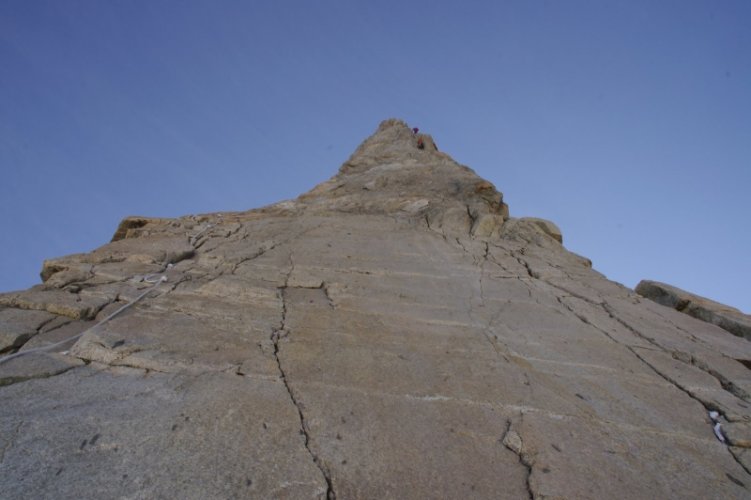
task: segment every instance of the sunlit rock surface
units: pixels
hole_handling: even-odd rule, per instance
[[[590,260],[566,251],[556,224],[538,219],[512,219],[496,188],[438,150],[430,136],[414,134],[404,122],[388,120],[347,160],[334,177],[296,199],[241,213],[219,213],[174,219],[126,218],[111,243],[93,252],[48,260],[42,272],[44,283],[29,290],[0,295],[0,346],[7,361],[0,363],[0,495],[7,498],[686,498],[749,498],[751,485],[750,343],[723,330],[643,298],[592,269]],[[720,442],[708,410],[718,411]],[[37,349],[56,344],[48,353]]]

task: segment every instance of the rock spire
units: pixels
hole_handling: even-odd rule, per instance
[[[116,230],[113,241],[92,252],[46,260],[40,286],[0,295],[0,489],[7,498],[592,498],[748,498],[751,485],[751,342],[647,299],[595,272],[589,260],[565,250],[560,230],[548,220],[512,218],[497,188],[439,150],[429,135],[415,134],[403,121],[387,120],[359,147],[332,178],[297,198],[254,210],[166,219],[129,216]]]

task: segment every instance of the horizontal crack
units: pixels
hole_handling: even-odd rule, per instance
[[[72,366],[63,367],[58,370],[23,376],[9,376],[0,378],[0,387],[7,386],[31,380],[50,378],[64,373],[79,366],[75,365],[70,365]]]

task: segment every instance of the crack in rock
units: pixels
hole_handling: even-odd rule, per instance
[[[536,496],[533,491],[531,485],[530,480],[532,473],[532,462],[523,450],[523,440],[519,433],[512,429],[512,420],[507,420],[504,434],[501,439],[502,444],[510,451],[517,455],[520,464],[525,467],[526,471],[525,482],[529,499],[534,500]],[[523,414],[519,417],[523,419]]]
[[[77,365],[71,365],[69,366],[51,370],[50,371],[20,376],[6,376],[4,377],[0,376],[0,387],[7,386],[36,379],[42,379],[51,378],[65,373],[68,371],[78,367]]]
[[[516,252],[509,250],[510,255],[518,261],[520,265],[524,266],[530,278],[538,279],[540,276],[533,272],[527,261],[518,256]],[[524,255],[524,247],[519,251],[520,255]]]
[[[734,396],[746,402],[751,402],[751,396],[745,391],[736,385],[721,374],[712,368],[705,362],[688,353],[684,353],[677,351],[668,351],[653,339],[646,336],[617,315],[612,307],[606,302],[602,302],[601,306],[609,315],[613,319],[623,326],[639,338],[648,342],[664,352],[668,353],[675,359],[695,367],[703,371],[716,379],[722,388]]]
[[[294,262],[290,254],[290,269],[286,276],[284,285],[278,288],[278,291],[282,307],[282,313],[279,328],[272,333],[271,338],[273,345],[273,353],[280,375],[282,381],[291,401],[297,410],[298,416],[300,423],[300,431],[304,438],[304,446],[311,457],[314,463],[321,473],[326,483],[327,487],[326,496],[327,500],[335,500],[336,496],[333,485],[330,473],[325,465],[315,452],[310,448],[310,434],[306,419],[303,410],[302,404],[298,401],[290,384],[286,373],[282,365],[280,355],[280,340],[287,337],[289,333],[286,326],[288,310],[286,294],[290,277],[294,269]]]
[[[471,238],[472,234],[472,230],[475,225],[476,221],[476,214],[474,214],[469,205],[465,205],[470,222],[468,232],[468,234]]]
[[[321,286],[319,287],[324,293],[326,297],[329,306],[332,310],[336,308],[336,305],[330,294],[329,289],[329,285],[326,281],[322,281]]]
[[[11,436],[9,436],[6,444],[0,451],[0,463],[4,462],[5,455],[11,448],[15,442],[16,438],[20,435],[20,430],[24,422],[20,421],[16,426]]]
[[[684,359],[667,350],[654,340],[643,334],[617,315],[613,307],[605,301],[597,303],[587,298],[572,294],[584,301],[603,310],[612,319],[634,334],[638,338],[646,341],[657,348],[661,352],[668,354],[675,359],[697,367],[717,379],[726,391],[743,400],[748,400],[737,393],[733,389],[743,393],[747,397],[749,396],[730,381],[726,379],[710,367],[689,355],[689,360]],[[686,388],[661,371],[637,352],[633,347],[622,343],[605,330],[595,325],[584,316],[579,314],[570,306],[564,302],[560,296],[556,296],[557,301],[581,321],[599,331],[616,344],[624,347],[640,361],[660,377],[701,405],[707,411],[720,409],[711,407],[693,394]],[[736,455],[726,445],[726,448],[735,462],[739,464],[745,471],[749,472]],[[547,284],[567,294],[571,293],[558,284],[542,279]],[[527,268],[530,275],[534,278],[540,278],[533,275],[526,261],[511,252],[514,257]]]
[[[501,310],[496,311],[487,322],[487,324],[483,324],[475,318],[473,312],[472,301],[474,298],[474,292],[467,306],[467,314],[473,324],[481,330],[483,336],[493,349],[498,357],[507,363],[511,362],[508,356],[498,348],[498,338],[495,334],[491,336],[493,324],[496,322],[501,313]],[[465,249],[457,237],[456,241],[466,253],[470,253],[473,259],[475,265],[479,266],[479,275],[478,279],[479,289],[480,307],[485,309],[486,303],[483,278],[485,273],[485,263],[488,262],[487,253],[487,245],[486,243],[484,259],[478,265],[475,256]],[[507,345],[503,344],[507,352],[508,350]]]
[[[624,347],[630,352],[641,362],[649,368],[660,377],[701,405],[707,411],[715,410],[720,411],[720,409],[712,407],[690,392],[690,390],[659,369],[638,353],[636,349],[631,346],[622,343],[616,339],[603,329],[595,325],[584,316],[577,313],[567,304],[557,297],[558,301],[584,323],[603,333],[605,336],[615,343]],[[609,315],[613,319],[634,333],[638,337],[648,341],[660,351],[671,355],[675,359],[682,361],[651,340],[642,335],[615,314],[607,303],[603,303],[599,304]],[[744,466],[737,456],[727,447],[726,447],[735,461],[748,473],[748,469]]]

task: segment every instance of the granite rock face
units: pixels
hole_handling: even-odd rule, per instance
[[[0,492],[7,498],[748,498],[751,493],[751,371],[751,344],[723,330],[643,298],[592,269],[590,261],[565,250],[555,224],[512,218],[495,187],[435,148],[431,137],[413,134],[405,123],[389,119],[345,162],[337,175],[296,199],[241,213],[219,213],[174,219],[126,218],[111,243],[89,254],[52,259],[44,264],[43,284],[28,290],[0,295],[0,336],[6,361],[0,361]],[[719,441],[708,410],[718,411]]]
[[[751,340],[751,316],[745,314],[737,309],[685,291],[676,287],[655,281],[642,280],[635,289],[637,293],[658,303],[675,309],[696,318],[718,326],[740,337]]]

